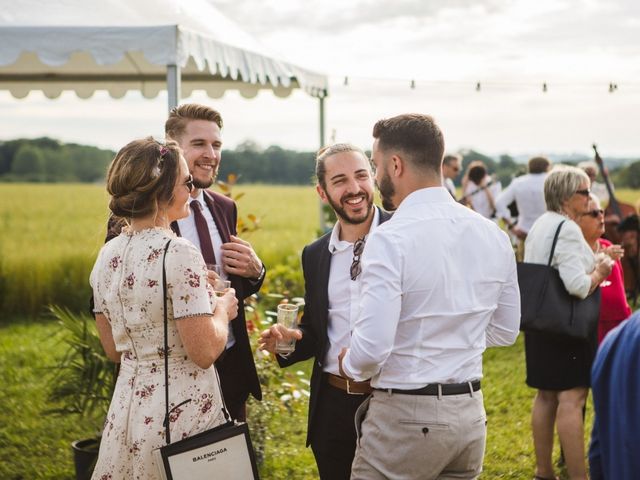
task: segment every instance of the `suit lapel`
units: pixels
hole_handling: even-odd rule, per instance
[[[204,195],[205,202],[207,205],[211,213],[223,243],[226,243],[230,241],[230,237],[231,229],[229,224],[228,226],[227,220],[221,207],[219,203],[214,201],[213,196],[209,192],[205,190]]]
[[[323,243],[320,249],[318,261],[318,271],[317,271],[319,287],[317,290],[318,294],[318,311],[322,312],[319,317],[321,323],[319,331],[326,332],[328,321],[328,286],[330,271],[331,260],[332,256],[328,247],[329,237],[327,237],[327,241]]]

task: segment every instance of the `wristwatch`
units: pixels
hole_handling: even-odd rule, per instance
[[[254,284],[256,284],[260,282],[264,279],[266,273],[266,269],[264,265],[263,263],[261,269],[259,276],[255,279],[250,279],[248,280]]]

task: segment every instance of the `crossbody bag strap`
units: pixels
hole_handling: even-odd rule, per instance
[[[562,220],[558,226],[556,231],[554,237],[550,254],[548,262],[548,266],[552,266],[551,265],[557,242],[561,228],[565,222],[565,220]]]
[[[168,373],[169,365],[168,355],[169,351],[168,340],[168,319],[167,298],[166,265],[166,256],[171,240],[169,240],[165,246],[164,250],[162,268],[163,305],[164,327],[164,357],[165,393],[165,415],[163,424],[165,427],[166,443],[168,446],[171,442],[170,433],[169,387],[169,377]],[[233,423],[224,400],[218,372],[216,370],[216,377],[223,406],[222,411],[227,423]],[[188,400],[179,404],[179,406],[191,400]]]
[[[164,325],[164,361],[165,367],[164,371],[165,379],[165,415],[164,422],[166,434],[166,441],[167,445],[171,443],[170,436],[169,407],[169,378],[168,371],[169,363],[168,356],[169,352],[168,343],[168,323],[167,300],[167,292],[166,271],[165,264],[166,256],[171,240],[166,243],[164,250],[162,266],[163,307]]]

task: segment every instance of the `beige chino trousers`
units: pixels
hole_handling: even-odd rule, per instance
[[[472,393],[443,396],[426,396],[389,393],[385,391],[374,391],[370,398],[362,404],[356,413],[355,419],[358,441],[352,468],[351,480],[370,480],[387,479],[396,480],[475,479],[481,474],[486,440],[486,414],[484,409],[482,390]]]

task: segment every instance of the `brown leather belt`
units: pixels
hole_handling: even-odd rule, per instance
[[[334,375],[329,373],[325,373],[325,377],[330,385],[353,395],[364,395],[372,392],[372,388],[369,380],[360,382],[349,380],[343,377]]]

